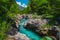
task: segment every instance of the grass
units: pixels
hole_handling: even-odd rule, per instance
[[[8,23],[7,25],[6,21],[2,21],[2,23],[0,23],[1,24],[0,27],[0,40],[4,40],[2,39],[7,38],[7,34],[6,33],[9,28],[11,25],[11,23]]]
[[[52,26],[48,24],[46,24],[42,26],[42,29],[49,28],[53,27]]]

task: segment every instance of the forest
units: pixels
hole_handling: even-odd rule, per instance
[[[16,0],[0,0],[0,40],[2,40],[8,36],[5,34],[6,32],[14,21],[14,16],[17,14],[34,14],[42,16],[42,18],[46,18],[51,20],[50,21],[49,24],[53,26],[54,25],[60,25],[60,0],[29,0],[29,4],[28,7],[23,10],[20,9],[16,2]]]

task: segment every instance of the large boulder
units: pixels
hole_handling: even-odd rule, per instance
[[[47,22],[44,18],[43,20],[39,19],[28,19],[25,24],[25,28],[33,29],[36,30],[40,30],[41,29],[43,25],[47,24]]]
[[[16,40],[32,40],[26,36],[26,35],[19,32],[17,34],[13,36],[9,35],[10,38],[14,38]]]
[[[38,28],[38,26],[34,24],[26,23],[28,24],[24,27],[31,30],[37,30]]]
[[[58,32],[56,36],[57,40],[60,40],[60,32]]]
[[[11,27],[6,33],[7,35],[11,35],[12,36],[17,34],[18,30],[15,28]]]
[[[11,35],[12,35],[12,36],[17,34],[18,30],[18,29],[15,22],[14,22],[9,29],[10,30],[7,30],[6,34]]]

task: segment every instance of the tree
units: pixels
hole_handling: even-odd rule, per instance
[[[18,5],[17,5],[15,0],[0,0],[0,40],[3,40],[7,35],[5,33],[9,27],[10,27],[13,22],[12,17],[13,19],[14,15],[17,15],[15,14],[20,13],[20,9],[19,9]]]
[[[28,8],[24,10],[24,12],[28,13],[26,12],[34,14],[37,13],[38,15],[42,15],[47,18],[51,19],[51,21],[52,23],[50,24],[55,24],[57,22],[59,25],[60,21],[60,15],[59,17],[60,13],[59,10],[60,12],[60,1],[58,0],[30,0],[29,6],[27,7]]]

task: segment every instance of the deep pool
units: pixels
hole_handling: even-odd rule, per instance
[[[24,28],[24,25],[27,20],[25,18],[21,20],[20,25],[19,32],[21,32],[21,33],[26,35],[28,37],[33,40],[41,40],[43,38],[41,36],[34,32],[30,30]]]
[[[20,26],[19,31],[24,34],[25,34],[30,38],[33,40],[40,40],[41,38],[41,36],[40,36],[36,33],[30,30],[24,28],[24,25],[27,20],[26,19],[22,19],[20,23]]]

